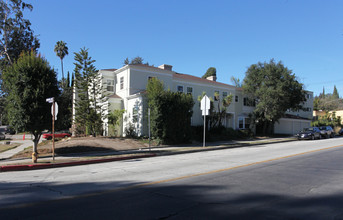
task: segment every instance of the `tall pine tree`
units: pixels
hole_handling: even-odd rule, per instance
[[[102,133],[102,120],[106,117],[104,104],[106,100],[103,90],[102,78],[96,69],[93,63],[96,62],[88,55],[88,49],[84,48],[81,48],[80,53],[75,53],[75,67],[74,71],[75,77],[75,84],[77,96],[75,109],[76,109],[75,121],[76,125],[77,133],[82,133],[87,135],[92,134],[90,135],[96,136]]]
[[[334,84],[334,90],[333,91],[332,98],[335,100],[339,99],[339,95],[336,87]]]

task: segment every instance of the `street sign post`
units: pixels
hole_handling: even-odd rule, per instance
[[[148,108],[148,128],[149,142],[149,151],[151,151],[151,131],[150,116],[150,108]]]
[[[52,153],[53,161],[55,161],[55,130],[54,128],[55,120],[57,120],[58,108],[57,101],[56,103],[54,97],[50,97],[52,98],[48,98],[47,97],[46,102],[51,103],[52,103],[51,109],[52,119],[52,138],[53,142],[52,147]]]
[[[206,115],[209,115],[210,105],[210,100],[208,96],[206,94],[201,100],[200,107],[202,111],[202,115],[204,116],[204,125],[203,142],[203,147],[205,147],[206,137],[205,139],[206,135],[205,137],[206,131]]]

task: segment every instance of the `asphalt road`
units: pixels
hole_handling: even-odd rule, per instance
[[[0,219],[165,219],[343,219],[343,137],[325,140],[292,142],[196,153],[81,166],[20,172],[0,173]]]

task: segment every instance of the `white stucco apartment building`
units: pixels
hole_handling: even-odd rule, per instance
[[[230,127],[234,129],[245,129],[249,128],[250,122],[249,114],[255,109],[244,95],[242,89],[234,86],[222,83],[216,81],[216,77],[211,77],[204,79],[191,75],[174,72],[171,65],[164,64],[158,67],[155,67],[142,64],[126,65],[119,69],[108,69],[100,70],[108,96],[107,106],[109,111],[116,109],[125,109],[123,124],[120,129],[120,133],[123,134],[125,129],[129,123],[132,123],[138,136],[148,135],[147,111],[146,88],[149,78],[155,77],[164,83],[165,89],[191,94],[195,102],[193,109],[193,115],[191,121],[192,125],[203,125],[203,119],[197,98],[204,92],[209,96],[213,97],[215,92],[218,92],[222,98],[232,93],[233,97],[232,103],[227,109],[227,114],[222,124],[226,127]],[[308,91],[307,100],[304,104],[306,111],[292,112],[288,112],[275,126],[275,133],[286,134],[294,134],[305,127],[309,127],[312,118],[313,100],[313,93]],[[107,120],[104,120],[104,135],[108,135],[108,127]]]

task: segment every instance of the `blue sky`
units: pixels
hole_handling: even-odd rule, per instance
[[[341,96],[343,95],[343,0],[226,0],[221,1],[215,0],[208,1],[176,0],[117,1],[103,0],[94,1],[86,0],[53,0],[37,1],[29,0],[34,8],[32,12],[26,11],[24,16],[30,19],[33,29],[38,36],[41,44],[40,52],[58,72],[61,79],[61,72],[60,61],[53,50],[57,41],[64,40],[69,48],[69,55],[64,58],[64,71],[72,73],[74,66],[74,52],[79,52],[82,47],[89,48],[89,53],[96,61],[95,65],[97,69],[120,68],[123,64],[123,60],[128,57],[142,56],[144,60],[156,66],[163,64],[171,64],[175,71],[201,77],[209,67],[216,67],[218,81],[230,84],[231,75],[243,79],[246,71],[249,66],[258,62],[268,61],[273,58],[277,61],[282,61],[284,65],[294,72],[300,82],[304,83],[306,89],[313,91],[317,96],[322,91],[324,86],[327,93],[332,91],[335,84]]]

